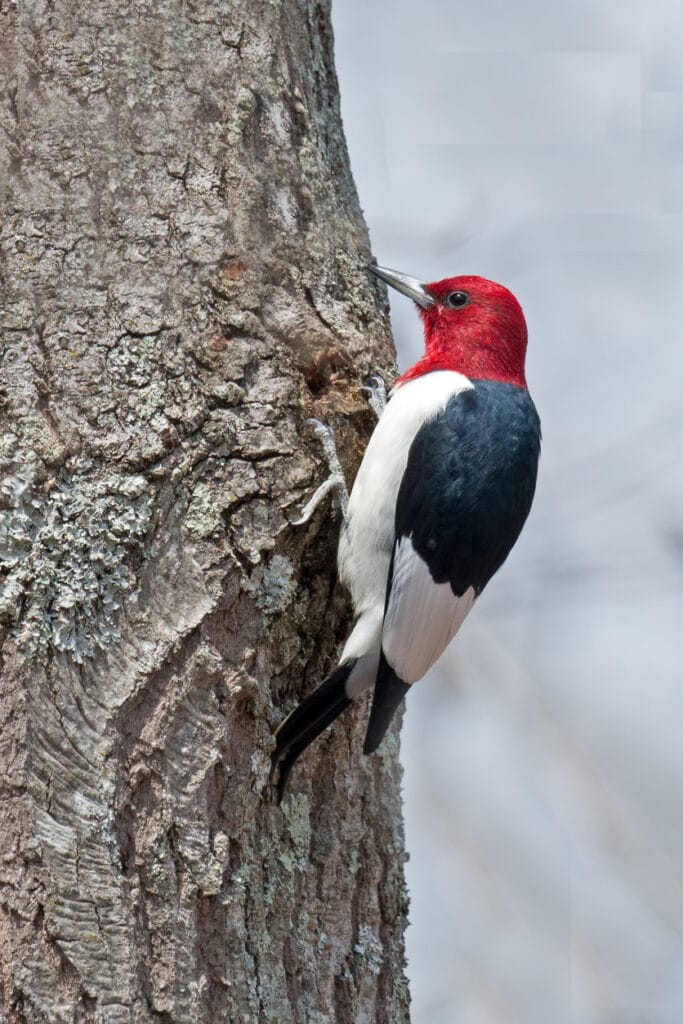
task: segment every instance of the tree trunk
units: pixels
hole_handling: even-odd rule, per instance
[[[370,253],[341,130],[327,0],[18,1],[1,9],[0,59],[4,80],[2,168],[3,478],[0,517],[3,647],[0,747],[0,1018],[13,1022],[255,1022],[407,1022],[402,936],[406,912],[396,739],[368,760],[360,752],[365,708],[346,717],[303,758],[282,809],[269,800],[268,771],[273,729],[288,709],[329,670],[348,625],[348,600],[334,583],[338,520],[327,505],[302,529],[291,523],[326,471],[316,440],[301,424],[312,415],[334,425],[348,476],[353,474],[374,420],[358,389],[364,373],[391,368],[393,353],[385,314],[363,267]]]

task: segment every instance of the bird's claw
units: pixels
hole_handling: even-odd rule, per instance
[[[304,426],[311,427],[321,442],[330,472],[329,476],[317,489],[302,510],[300,517],[291,524],[295,526],[301,526],[308,522],[321,501],[331,492],[336,492],[338,503],[345,519],[347,515],[349,496],[341,464],[336,450],[334,430],[316,418],[309,418],[304,421]],[[368,395],[368,401],[376,416],[380,417],[387,403],[387,393],[384,380],[379,374],[373,374],[364,379],[360,390]]]
[[[301,526],[309,521],[317,507],[329,492],[337,491],[338,504],[345,519],[347,514],[349,497],[343,470],[337,453],[333,429],[315,418],[304,420],[304,425],[313,427],[316,435],[320,438],[330,473],[327,479],[320,485],[304,507],[299,518],[291,523],[295,526]]]
[[[303,421],[303,426],[312,427],[316,435],[323,437],[330,437],[334,442],[334,429],[316,418],[309,418]]]
[[[368,402],[379,420],[387,404],[387,392],[385,383],[382,377],[376,374],[366,377],[359,389],[368,395]]]

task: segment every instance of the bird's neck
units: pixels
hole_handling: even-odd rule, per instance
[[[488,328],[478,329],[474,327],[457,334],[434,331],[426,337],[426,352],[419,361],[398,379],[397,383],[401,384],[435,370],[449,370],[458,372],[471,379],[486,380],[526,387],[524,363],[526,339],[499,335]]]

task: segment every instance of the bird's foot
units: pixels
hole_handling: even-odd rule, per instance
[[[336,492],[337,501],[345,520],[347,515],[349,496],[343,470],[337,452],[332,428],[315,419],[305,420],[305,424],[313,427],[316,434],[320,439],[330,472],[328,478],[320,485],[304,507],[298,520],[294,521],[292,525],[297,526],[303,525],[310,520],[314,512],[323,499],[331,492]]]
[[[360,389],[368,395],[368,402],[379,420],[387,404],[387,392],[384,380],[378,375],[372,375],[365,379]]]

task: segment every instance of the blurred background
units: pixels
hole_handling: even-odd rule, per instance
[[[680,1024],[683,1020],[683,445],[681,297],[683,270],[683,4],[670,0],[546,4],[540,0],[421,0],[337,0],[333,5],[343,114],[355,177],[379,262],[429,280],[458,273],[478,273],[509,285],[525,307],[530,331],[528,379],[543,421],[544,443],[537,501],[522,539],[437,668],[410,696],[402,736],[412,910],[408,946],[414,1024]],[[400,367],[407,367],[422,352],[419,321],[408,299],[390,296]]]

